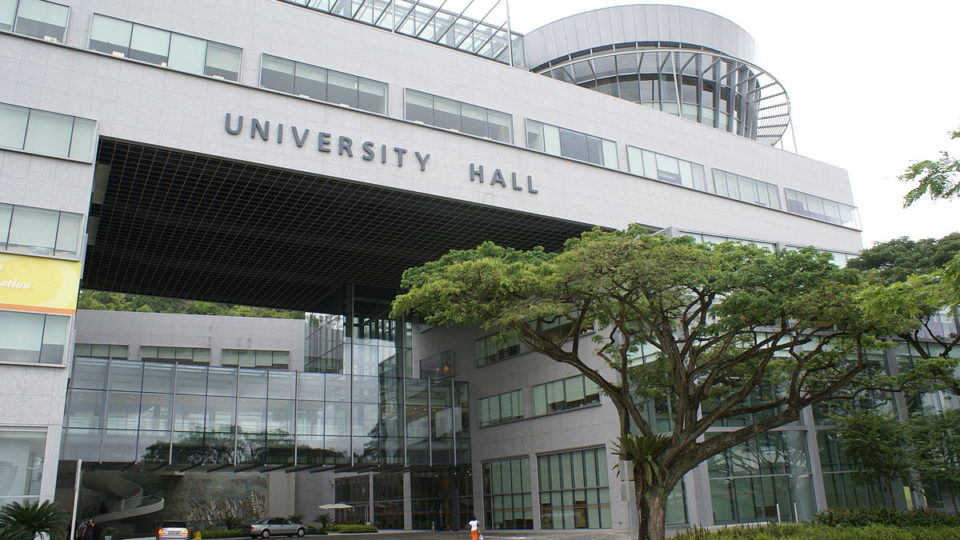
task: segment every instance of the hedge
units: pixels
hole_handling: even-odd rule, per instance
[[[814,523],[829,526],[864,526],[873,524],[888,525],[900,527],[934,527],[943,526],[960,527],[960,516],[953,514],[948,514],[928,509],[920,509],[905,511],[887,508],[877,509],[832,509],[814,515]]]
[[[804,540],[960,540],[960,527],[898,527],[886,525],[871,525],[863,527],[839,526],[828,526],[813,524],[775,526],[741,527],[709,532],[701,529],[688,531],[673,537],[672,540],[774,540],[781,539]]]
[[[356,524],[344,524],[342,525],[337,525],[333,528],[338,532],[343,533],[357,533],[378,532],[378,529],[374,526],[370,525]]]

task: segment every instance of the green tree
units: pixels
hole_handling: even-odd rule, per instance
[[[938,239],[911,240],[905,237],[878,244],[862,252],[859,257],[850,261],[848,267],[870,272],[871,285],[861,292],[864,310],[872,316],[885,319],[885,323],[894,334],[906,342],[919,358],[904,377],[916,393],[944,387],[960,397],[960,382],[955,374],[960,360],[957,350],[960,343],[960,335],[955,329],[944,331],[936,321],[943,316],[956,317],[960,300],[960,233],[954,233]]]
[[[956,508],[960,494],[960,428],[960,410],[953,409],[934,414],[916,415],[908,421],[907,426],[911,444],[911,465],[926,483],[935,482],[937,486],[953,499],[954,508]]]
[[[192,314],[274,318],[303,319],[304,313],[300,311],[295,311],[210,302],[131,294],[81,289],[78,304],[79,309],[97,310]]]
[[[909,438],[903,425],[895,416],[867,411],[857,411],[847,410],[844,414],[834,416],[833,420],[839,429],[837,438],[841,451],[854,470],[853,476],[855,481],[863,485],[873,485],[879,480],[886,488],[891,501],[895,501],[894,481],[909,482],[911,479],[911,452],[909,448]]]
[[[46,533],[52,538],[62,537],[67,519],[67,513],[58,505],[49,501],[40,502],[36,501],[31,501],[26,503],[12,502],[0,508],[0,531],[6,531],[3,536],[15,539],[19,536],[31,540],[39,533]]]
[[[770,252],[753,246],[729,244],[694,244],[689,238],[673,239],[646,235],[636,226],[620,232],[591,231],[569,241],[559,255],[540,250],[520,251],[485,243],[473,250],[453,251],[435,261],[405,271],[402,282],[409,291],[394,299],[394,316],[415,312],[434,325],[473,325],[512,332],[526,346],[554,360],[574,367],[601,388],[617,411],[621,431],[614,450],[628,465],[624,471],[634,482],[643,539],[664,539],[666,497],[686,473],[709,457],[798,418],[802,409],[814,403],[851,398],[871,383],[864,351],[879,346],[873,335],[886,332],[865,320],[856,300],[860,287],[858,271],[834,267],[828,256],[812,250]],[[661,433],[641,411],[649,399],[671,402],[673,431]],[[752,418],[741,427],[705,436],[711,426],[745,416]],[[642,356],[640,346],[659,350],[655,356]]]
[[[912,163],[907,168],[898,178],[902,181],[916,185],[904,196],[904,207],[909,206],[925,195],[929,196],[931,200],[948,199],[960,196],[960,181],[957,177],[960,172],[960,162],[945,151],[941,151],[939,159],[933,160],[924,160]],[[949,132],[951,140],[960,138],[960,131]]]

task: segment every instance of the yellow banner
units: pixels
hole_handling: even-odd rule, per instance
[[[0,309],[20,310],[71,315],[75,313],[79,287],[81,263],[77,262],[0,253]]]

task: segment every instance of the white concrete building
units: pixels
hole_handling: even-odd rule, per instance
[[[812,245],[844,261],[862,247],[847,172],[777,147],[789,127],[789,99],[775,78],[753,62],[755,43],[737,24],[707,12],[673,6],[626,6],[592,11],[557,21],[523,36],[508,33],[507,20],[399,0],[210,0],[161,4],[140,0],[0,0],[0,275],[0,377],[12,382],[0,398],[0,501],[54,498],[60,461],[63,488],[75,459],[96,464],[93,473],[125,471],[196,474],[238,471],[268,477],[270,509],[307,514],[319,502],[348,499],[361,509],[350,517],[392,528],[458,528],[475,512],[489,528],[630,528],[630,503],[604,448],[616,431],[607,403],[572,373],[519,348],[494,344],[472,329],[426,331],[385,315],[403,269],[488,239],[518,248],[560,248],[564,239],[596,225],[617,229],[636,222],[671,235],[690,234],[704,241],[732,239],[781,248]],[[771,448],[802,445],[810,462],[748,480],[713,474],[706,465],[689,477],[671,509],[674,525],[766,520],[777,503],[783,516],[805,518],[844,492],[823,478],[813,418],[765,443]],[[335,316],[296,322],[74,311],[80,284],[85,288],[292,309]],[[145,495],[120,495],[101,486],[105,515],[114,503]],[[577,474],[577,484],[545,485]]]

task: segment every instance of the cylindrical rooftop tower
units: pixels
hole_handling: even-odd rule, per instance
[[[657,5],[630,5],[598,9],[564,18],[532,31],[523,37],[525,64],[531,71],[627,100],[773,145],[780,141],[790,122],[790,104],[785,90],[775,78],[755,64],[756,46],[752,37],[739,26],[720,16],[701,10],[677,6]]]

